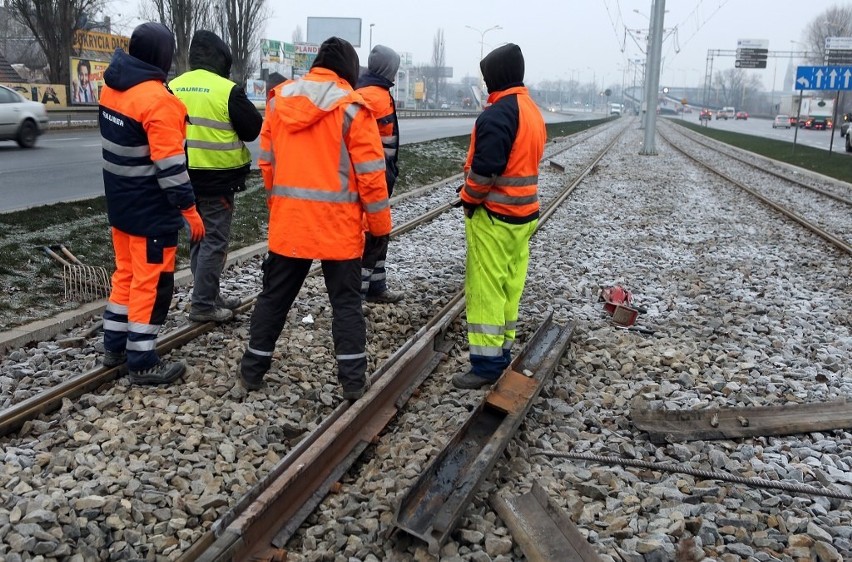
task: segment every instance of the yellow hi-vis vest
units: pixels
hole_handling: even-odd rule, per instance
[[[187,134],[187,156],[189,169],[205,169],[210,170],[239,168],[251,162],[251,155],[245,144],[241,141],[231,125],[228,109],[228,100],[235,82],[203,69],[198,69],[184,73],[170,82],[169,87],[186,106],[188,115]]]

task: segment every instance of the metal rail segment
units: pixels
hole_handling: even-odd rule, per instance
[[[437,555],[453,530],[475,492],[496,463],[543,387],[547,384],[570,340],[574,326],[564,327],[554,324],[550,313],[544,320],[523,352],[516,358],[443,450],[401,500],[394,520],[395,530],[402,530],[425,541],[431,554]]]

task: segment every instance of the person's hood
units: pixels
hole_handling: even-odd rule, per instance
[[[300,79],[287,82],[275,90],[281,94],[274,94],[275,113],[287,129],[293,132],[297,132],[312,126],[332,112],[337,110],[340,105],[356,101],[363,103],[361,96],[353,91],[350,84],[330,69],[313,67],[307,75]]]
[[[229,47],[221,38],[211,31],[199,30],[194,35],[191,42],[189,52],[189,64],[191,70],[204,69],[225,78],[229,78],[232,64],[232,56]]]
[[[104,83],[115,90],[124,91],[145,81],[154,80],[165,82],[167,77],[166,73],[160,68],[129,55],[121,49],[117,48],[107,69],[104,74]]]
[[[366,68],[359,77],[357,85],[357,89],[368,86],[378,86],[389,90],[394,84],[393,82],[380,75],[374,73]]]
[[[348,82],[353,89],[356,86],[358,78],[360,65],[357,53],[352,45],[346,40],[336,37],[331,37],[322,43],[311,68],[324,68],[332,71],[338,76]]]
[[[525,68],[523,55],[519,46],[512,43],[508,43],[490,52],[480,62],[480,68],[489,93],[503,90],[517,86],[523,86],[524,72]]]
[[[150,65],[160,68],[167,75],[171,67],[175,50],[175,38],[171,31],[163,24],[154,22],[147,22],[136,27],[131,36],[128,50],[128,54]]]
[[[369,71],[388,80],[393,85],[400,63],[400,56],[392,49],[383,45],[376,45],[369,54],[367,67]]]

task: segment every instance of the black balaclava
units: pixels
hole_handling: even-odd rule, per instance
[[[225,78],[229,78],[232,64],[232,56],[229,48],[225,42],[213,32],[205,30],[199,30],[194,35],[191,42],[189,52],[189,63],[191,70],[203,69],[214,73]]]
[[[504,90],[510,87],[523,86],[524,70],[524,59],[520,48],[517,44],[508,43],[490,52],[480,62],[480,68],[489,93]]]
[[[161,23],[147,22],[135,28],[130,39],[128,54],[142,61],[157,67],[167,74],[171,66],[175,50],[175,39],[171,31]]]
[[[355,88],[357,83],[360,68],[358,55],[353,46],[346,40],[336,37],[331,37],[322,43],[312,67],[326,68],[333,71]]]

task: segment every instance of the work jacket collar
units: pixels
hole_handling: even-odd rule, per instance
[[[529,95],[528,88],[522,85],[520,85],[497,91],[490,93],[487,99],[488,105],[495,103],[500,99],[507,96],[512,95],[520,94]]]

